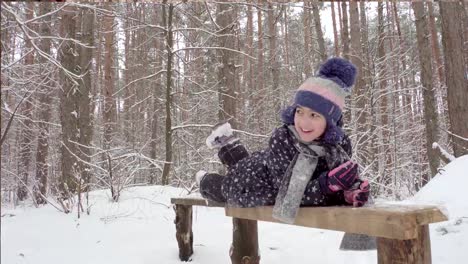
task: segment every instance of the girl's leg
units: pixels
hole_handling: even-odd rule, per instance
[[[221,162],[225,165],[229,167],[233,166],[239,161],[249,156],[249,154],[245,147],[238,141],[235,142],[231,144],[228,144],[220,148],[218,152],[218,156]]]
[[[209,173],[205,175],[201,178],[200,185],[200,192],[204,198],[218,202],[222,203],[226,202],[226,199],[222,193],[222,187],[223,179],[226,177],[215,173]]]
[[[229,123],[224,123],[216,126],[215,127],[211,135],[206,140],[208,147],[218,149],[218,156],[221,162],[228,167],[234,166],[236,163],[244,158],[249,156],[248,152],[244,146],[240,143],[239,139],[235,137]],[[201,177],[199,184],[200,188],[200,192],[204,198],[219,202],[226,202],[226,199],[222,192],[223,183],[228,176],[224,176],[214,173],[209,173]]]
[[[222,192],[222,188],[223,182],[227,176],[220,175],[215,173],[209,173],[201,177],[200,184],[200,192],[204,198],[219,202],[226,202],[226,199]],[[229,167],[234,166],[236,163],[244,158],[250,156],[244,146],[237,141],[236,143],[230,144],[224,146],[219,150],[218,155],[220,159],[223,164]]]

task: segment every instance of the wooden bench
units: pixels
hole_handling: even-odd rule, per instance
[[[316,228],[334,230],[367,235],[377,237],[377,252],[379,264],[388,263],[431,263],[431,254],[429,224],[449,220],[436,206],[426,205],[402,205],[379,204],[359,208],[347,207],[301,207],[294,225]],[[200,198],[172,198],[171,203],[175,204],[176,216],[176,236],[179,243],[179,256],[181,260],[188,261],[193,252],[192,213],[192,206],[224,207],[226,216],[233,217],[233,242],[230,253],[232,263],[259,263],[258,246],[257,221],[279,222],[272,217],[272,207],[242,208],[229,207]]]

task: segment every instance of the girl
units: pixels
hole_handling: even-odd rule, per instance
[[[216,127],[207,139],[208,146],[219,150],[218,155],[222,163],[228,167],[227,176],[199,171],[196,176],[203,197],[220,202],[226,202],[229,206],[248,207],[275,205],[274,213],[280,214],[283,209],[292,208],[292,212],[300,206],[314,206],[345,205],[362,206],[367,201],[369,193],[369,183],[358,178],[358,165],[350,160],[351,152],[350,140],[343,132],[341,128],[342,111],[345,97],[351,90],[356,76],[356,69],[353,64],[343,58],[333,58],[326,61],[321,67],[317,76],[307,79],[298,89],[295,95],[294,103],[283,111],[282,116],[283,125],[274,131],[269,141],[269,147],[265,150],[249,154],[245,148],[233,134],[229,122]]]

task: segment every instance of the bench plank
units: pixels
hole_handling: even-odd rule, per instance
[[[202,198],[194,197],[181,197],[179,198],[171,198],[171,204],[189,205],[196,206],[216,207],[225,207],[225,203],[220,203]]]
[[[417,238],[418,234],[418,227],[437,222],[446,221],[447,217],[435,206],[409,205],[389,205],[381,204],[357,208],[341,206],[327,207],[304,207],[300,208],[294,225],[316,228],[327,229],[367,235],[392,239],[397,239],[404,240]],[[272,217],[272,206],[264,206],[266,207],[246,208],[226,207],[225,211],[227,216],[239,218],[279,223],[280,222]]]

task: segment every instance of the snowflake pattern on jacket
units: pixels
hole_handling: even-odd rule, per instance
[[[206,184],[201,184],[201,190],[202,194],[206,193],[202,188],[221,188],[221,193],[215,197],[223,197],[226,199],[218,198],[219,202],[227,202],[229,205],[243,207],[251,207],[271,205],[275,205],[275,200],[286,171],[290,165],[295,156],[298,152],[294,145],[294,137],[285,124],[274,131],[269,141],[269,146],[266,150],[255,152],[239,161],[235,165],[228,167],[227,176],[211,175],[206,176],[220,176],[207,179]],[[326,194],[321,190],[318,178],[332,169],[328,167],[325,157],[320,157],[317,166],[313,175],[307,186],[301,201],[301,206],[322,206],[346,204],[344,200],[342,191],[332,194]],[[351,157],[351,145],[348,137],[346,135],[340,145],[346,152]],[[221,180],[221,184],[213,182]],[[211,192],[216,193],[216,189]]]

